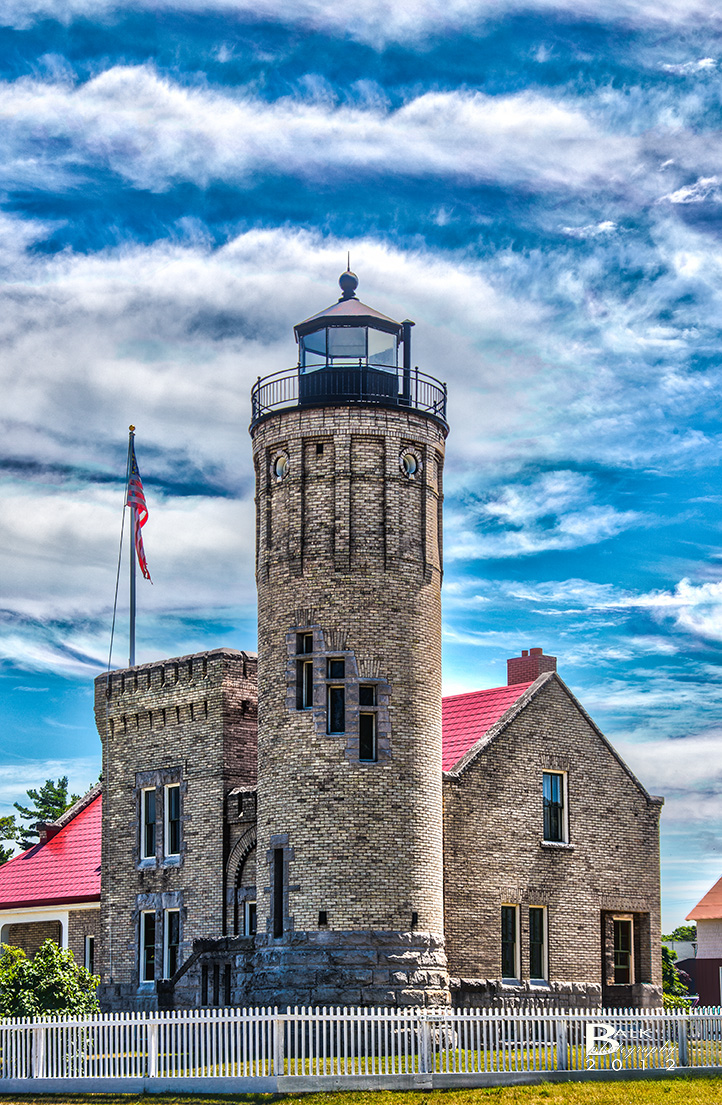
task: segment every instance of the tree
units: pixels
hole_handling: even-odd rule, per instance
[[[663,994],[677,996],[685,996],[689,995],[690,976],[685,972],[678,969],[675,965],[675,961],[678,957],[677,952],[662,945],[662,960]]]
[[[669,942],[675,941],[692,942],[696,942],[697,936],[696,924],[689,924],[685,925],[681,925],[674,929],[671,934],[662,936],[662,940]]]
[[[34,804],[34,808],[23,807],[18,803],[13,803],[22,819],[31,822],[26,826],[19,826],[17,830],[17,840],[25,851],[39,842],[39,826],[44,823],[54,822],[78,800],[79,796],[75,795],[68,797],[68,777],[64,776],[55,783],[49,778],[40,789],[28,789],[26,793]]]
[[[18,829],[13,815],[0,817],[0,840],[16,842]],[[13,855],[13,848],[0,845],[0,866],[7,862]]]
[[[0,945],[0,1014],[4,1016],[29,1017],[53,1012],[77,1014],[93,1013],[99,1010],[96,989],[100,980],[76,963],[72,951],[60,949],[54,941],[47,939],[32,960],[21,949],[4,945]]]

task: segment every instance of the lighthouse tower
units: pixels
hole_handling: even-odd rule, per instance
[[[340,276],[340,301],[294,327],[299,353],[298,366],[258,381],[253,389],[251,430],[255,468],[259,640],[258,797],[258,922],[254,986],[259,1001],[365,1004],[442,1003],[448,1000],[443,913],[441,721],[442,476],[446,433],[446,386],[411,367],[411,322],[398,323],[358,301],[356,276],[348,270]]]

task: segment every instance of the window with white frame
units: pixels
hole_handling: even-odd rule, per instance
[[[520,978],[519,933],[519,905],[501,905],[501,943],[502,965],[502,978],[515,979]]]
[[[156,854],[156,788],[146,788],[141,791],[141,859],[155,858]]]
[[[143,911],[140,916],[140,982],[153,982],[155,978],[155,954],[156,932],[156,916],[155,911]]]
[[[165,786],[165,812],[164,853],[166,857],[179,856],[181,849],[180,784],[170,784]]]
[[[543,772],[543,840],[552,843],[564,843],[568,842],[567,791],[566,773],[562,772]]]
[[[95,937],[92,935],[86,935],[84,941],[84,967],[89,973],[94,974],[95,944]]]
[[[548,979],[548,947],[547,914],[546,908],[529,906],[529,976],[531,980],[539,981]]]
[[[180,911],[176,909],[165,909],[164,914],[164,965],[163,978],[172,978],[175,974],[179,965],[180,930]]]

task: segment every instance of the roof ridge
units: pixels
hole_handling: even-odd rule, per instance
[[[512,687],[516,686],[523,688],[515,699],[509,705],[502,715],[485,730],[452,767],[452,768],[443,774],[453,777],[458,777],[487,745],[520,713],[538,692],[556,673],[552,672],[543,673],[530,684],[511,684]]]
[[[523,688],[529,687],[534,680],[511,684],[502,684],[498,686],[489,688],[483,688],[471,691],[459,692],[455,694],[442,696],[442,701],[449,701],[453,699],[468,697],[473,695],[486,694],[498,691],[512,690],[514,688],[521,688],[519,694],[523,693]]]
[[[50,825],[58,831],[63,828],[86,808],[102,793],[102,783],[99,782],[94,785],[58,818],[52,822],[44,823]]]

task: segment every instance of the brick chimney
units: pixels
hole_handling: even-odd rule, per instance
[[[533,681],[538,678],[541,674],[557,670],[557,661],[556,657],[544,655],[542,648],[532,648],[528,650],[522,650],[521,656],[507,659],[507,682],[509,686],[520,683]]]

